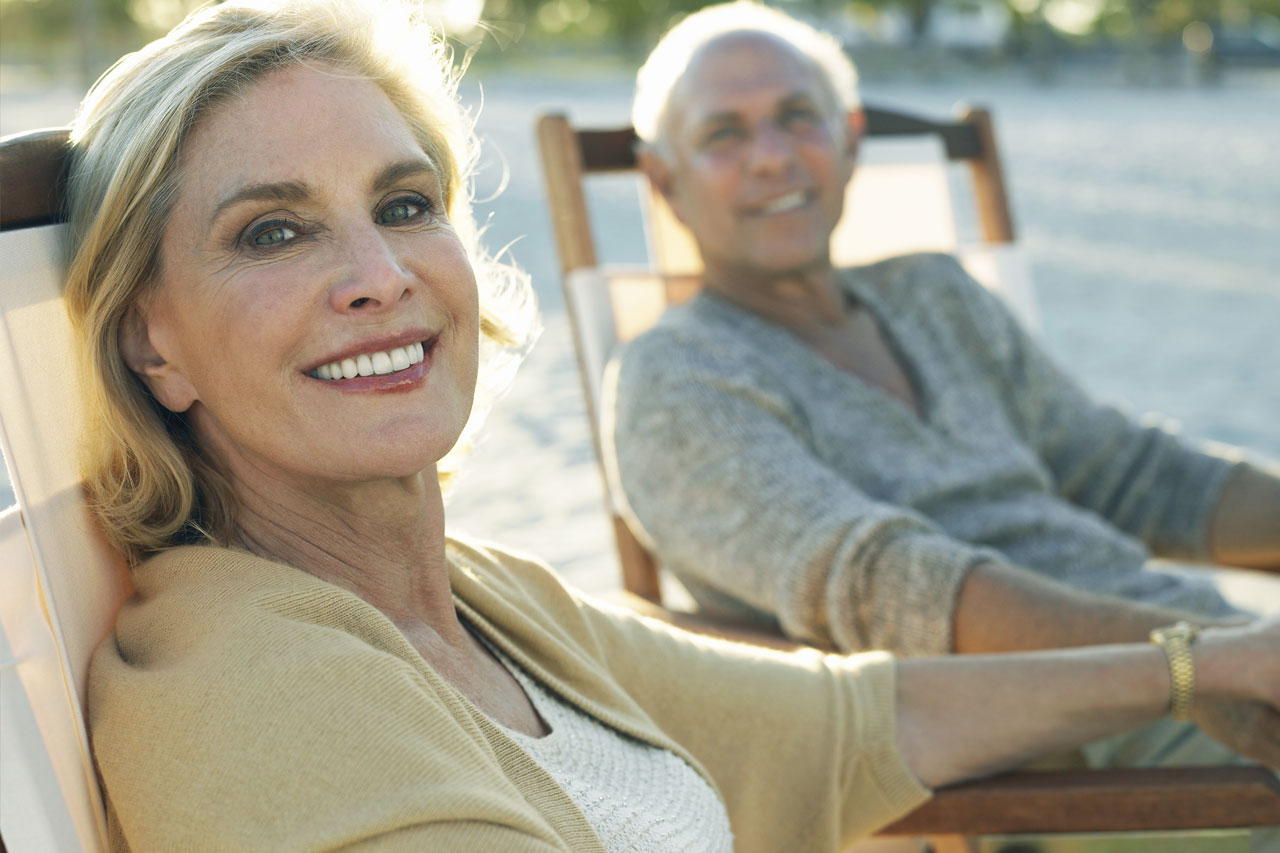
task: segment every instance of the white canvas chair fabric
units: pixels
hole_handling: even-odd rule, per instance
[[[102,850],[107,846],[102,804],[88,747],[84,701],[90,653],[110,631],[120,605],[131,591],[124,559],[103,541],[85,505],[78,473],[76,447],[82,421],[70,326],[61,297],[65,225],[52,225],[0,233],[0,440],[17,504],[0,515],[0,735],[0,832],[10,850]]]

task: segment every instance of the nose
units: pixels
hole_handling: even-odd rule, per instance
[[[757,127],[752,139],[749,161],[752,170],[760,172],[773,172],[785,170],[793,160],[794,152],[791,139],[786,130],[773,121],[764,121]]]
[[[372,223],[364,223],[345,234],[340,240],[341,265],[330,287],[329,296],[332,308],[339,313],[375,313],[395,306],[409,295],[415,279],[383,232]]]

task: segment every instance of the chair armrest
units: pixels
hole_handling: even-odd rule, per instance
[[[1075,832],[1165,830],[1243,827],[1280,824],[1280,782],[1272,772],[1260,766],[1236,766],[1067,771],[1017,772],[939,788],[932,799],[913,812],[880,831],[880,835],[902,836],[999,834],[1025,832]]]

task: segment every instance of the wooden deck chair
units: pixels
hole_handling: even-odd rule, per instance
[[[59,129],[0,139],[0,441],[17,504],[0,513],[0,837],[11,852],[106,849],[105,819],[85,727],[85,686],[90,653],[111,630],[120,605],[131,591],[124,559],[103,541],[84,503],[75,450],[82,420],[69,321],[61,298],[66,224],[58,224],[57,186],[66,148],[67,130]]]
[[[644,185],[640,189],[650,264],[646,267],[606,266],[600,263],[587,202],[587,178],[602,175],[637,174],[633,128],[575,129],[563,114],[540,117],[536,131],[588,416],[615,535],[628,605],[686,628],[785,647],[785,640],[664,609],[657,561],[628,526],[623,514],[621,491],[601,451],[600,393],[606,364],[614,349],[650,327],[668,305],[689,299],[699,288],[700,261],[693,240],[660,195]],[[843,219],[832,241],[836,263],[868,261],[907,251],[953,251],[979,281],[1002,295],[1029,328],[1037,328],[1028,264],[1013,245],[1014,229],[990,114],[982,108],[964,109],[954,121],[932,121],[896,112],[866,108],[867,126]],[[1263,768],[1183,768],[1151,770],[1063,771],[1012,774],[943,789],[932,801],[881,834],[928,836],[937,852],[967,849],[966,836],[1027,832],[1052,833],[1253,826],[1280,823],[1280,783]],[[966,164],[971,182],[969,196],[976,219],[976,243],[966,245],[959,234],[949,163]]]
[[[859,164],[847,195],[846,212],[833,237],[833,257],[840,264],[864,262],[912,251],[955,252],[974,277],[1003,295],[1024,324],[1036,330],[1037,317],[1026,258],[1014,244],[1014,229],[989,113],[970,108],[955,122],[931,122],[896,112],[866,108],[867,132],[859,151]],[[586,176],[636,172],[632,128],[575,131],[563,115],[547,115],[538,122],[537,131],[565,291],[594,441],[609,499],[625,590],[655,603],[662,603],[657,563],[622,519],[622,492],[603,463],[599,397],[605,366],[613,349],[649,328],[668,305],[689,299],[698,290],[701,264],[692,238],[660,195],[644,185],[641,189],[650,262],[648,266],[601,266],[586,203]],[[978,240],[964,242],[958,225],[948,161],[967,163],[972,176],[971,191]]]

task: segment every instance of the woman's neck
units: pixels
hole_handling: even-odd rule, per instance
[[[252,553],[300,568],[323,580],[347,589],[375,607],[402,629],[429,627],[449,642],[463,638],[452,601],[445,548],[443,499],[434,471],[429,470],[410,478],[310,489],[264,477],[232,478],[241,508],[237,520],[237,543]]]

